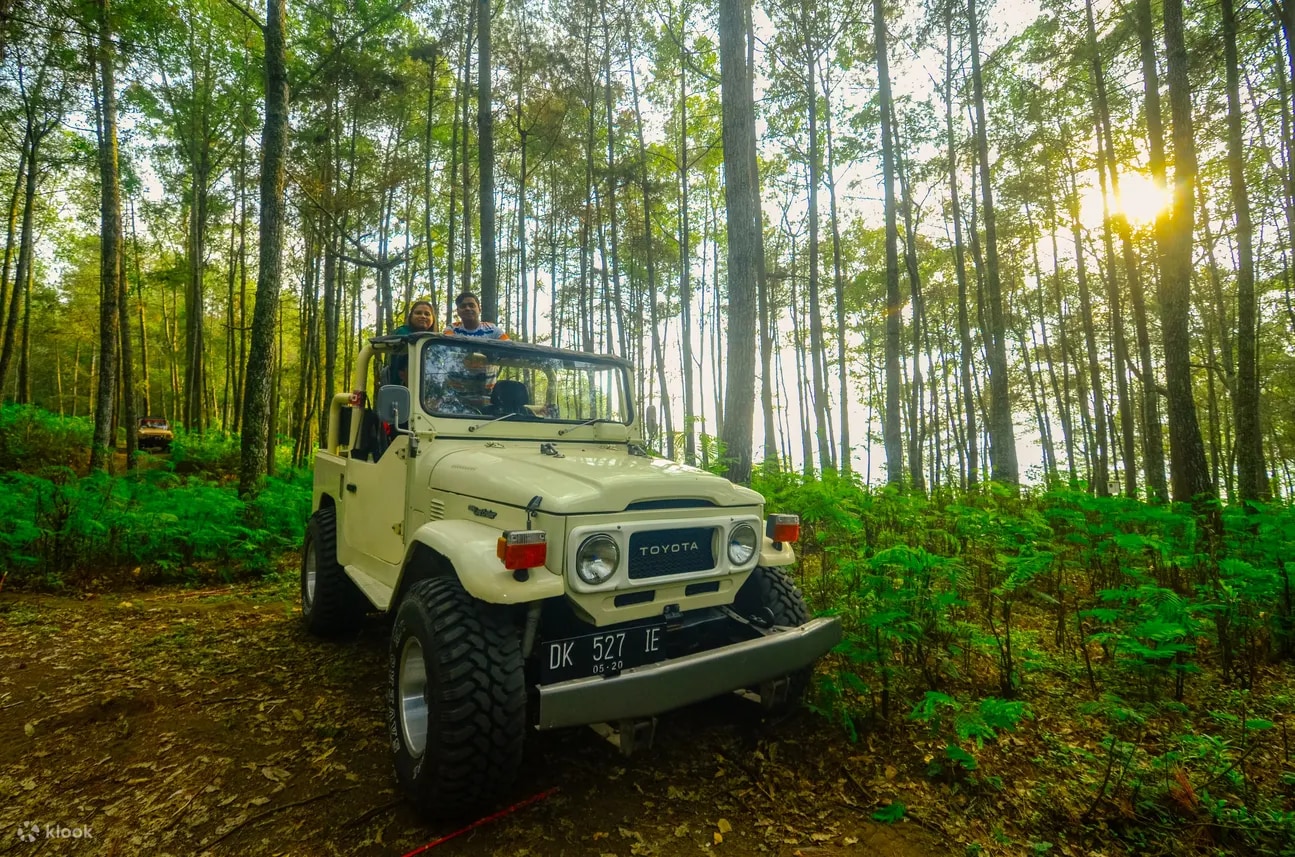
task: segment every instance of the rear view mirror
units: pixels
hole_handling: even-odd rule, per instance
[[[380,388],[377,398],[375,410],[379,418],[384,422],[397,427],[408,422],[411,410],[411,399],[409,389],[400,385],[385,385]]]

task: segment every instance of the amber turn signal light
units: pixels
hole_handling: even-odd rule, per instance
[[[547,548],[545,530],[522,530],[520,531],[504,531],[497,543],[497,555],[507,569],[511,570],[537,568],[545,565]]]
[[[766,534],[773,542],[797,542],[799,538],[799,515],[775,514],[767,516],[766,525]]]

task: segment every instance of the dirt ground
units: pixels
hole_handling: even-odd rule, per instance
[[[415,817],[395,792],[385,732],[383,692],[387,626],[375,617],[355,639],[330,645],[303,633],[290,585],[197,592],[173,590],[78,599],[0,593],[0,854],[407,855],[462,828],[463,824],[430,825]],[[518,784],[500,808],[538,799],[422,852],[439,857],[494,855],[661,855],[690,854],[934,857],[964,850],[914,813],[893,826],[872,821],[872,812],[906,796],[882,753],[849,741],[808,710],[772,723],[751,703],[731,696],[663,717],[654,747],[628,759],[588,728],[532,734]]]

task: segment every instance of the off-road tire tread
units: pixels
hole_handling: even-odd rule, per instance
[[[301,579],[302,615],[308,632],[321,637],[336,637],[355,630],[363,618],[366,599],[336,559],[336,514],[334,509],[326,508],[316,511],[309,521],[306,536],[308,542],[313,541],[316,565],[316,583],[313,603],[308,604],[305,595],[305,565],[311,545],[303,550]]]
[[[516,628],[494,607],[472,598],[455,578],[432,578],[412,585],[404,602],[417,601],[419,621],[427,621],[424,657],[427,663],[429,712],[426,757],[418,779],[397,754],[397,776],[421,813],[430,817],[460,817],[491,805],[514,781],[522,760],[526,723],[526,698],[522,657]],[[398,660],[405,636],[399,618],[393,631],[389,705],[396,706]],[[388,716],[394,729],[399,730],[398,716]]]
[[[781,626],[799,626],[810,620],[810,613],[800,590],[786,573],[779,568],[759,566],[755,569],[738,594],[735,605],[739,611],[750,615],[760,608],[767,607],[772,612],[774,624]],[[798,706],[809,686],[813,671],[812,665],[791,674],[786,704],[778,707],[781,712]]]

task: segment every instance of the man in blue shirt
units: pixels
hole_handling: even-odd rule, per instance
[[[446,404],[452,400],[477,412],[485,413],[490,403],[491,394],[500,369],[490,364],[480,354],[465,354],[462,366],[447,371],[444,379],[447,393]],[[507,334],[493,323],[480,321],[480,302],[475,293],[464,291],[456,297],[456,305],[459,322],[444,330],[444,335],[471,337],[496,340],[509,340]]]
[[[508,335],[493,323],[482,321],[480,317],[481,312],[479,299],[474,293],[466,291],[457,296],[456,305],[459,322],[443,331],[445,335],[473,336],[488,339],[509,340]]]

